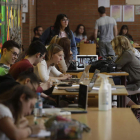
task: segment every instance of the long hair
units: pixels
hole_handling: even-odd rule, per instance
[[[60,33],[61,23],[61,21],[64,17],[69,18],[64,14],[59,14],[58,16],[57,14],[56,20],[54,24],[54,29],[58,35]],[[66,34],[68,35],[71,40],[72,36],[69,26],[69,22],[68,25],[65,29]]]
[[[58,44],[58,43],[60,39],[58,35],[55,35],[50,42],[49,45],[52,44]]]
[[[22,114],[21,115],[22,108],[22,104],[20,100],[21,95],[24,94],[25,94],[25,100],[28,101],[28,100],[33,98],[37,98],[37,97],[36,93],[32,91],[29,87],[22,85],[18,85],[16,86],[10,90],[0,95],[0,103],[1,103],[8,107],[11,111],[15,120],[15,123],[17,123],[17,122],[21,116]]]
[[[45,57],[46,62],[47,61],[51,60],[53,54],[55,54],[61,51],[63,51],[63,49],[60,45],[56,44],[50,44],[47,49]]]
[[[120,30],[119,35],[123,35],[123,30],[126,29],[127,31],[126,36],[130,34],[128,32],[129,30],[127,25],[122,25],[121,29]]]
[[[82,35],[85,36],[86,34],[86,30],[84,25],[83,24],[79,24],[76,29],[75,31],[76,35],[79,35],[79,30],[80,26],[83,26],[84,27],[84,31]]]
[[[128,50],[132,50],[134,53],[134,51],[131,45],[129,40],[124,36],[118,36],[116,37],[111,41],[113,48],[115,52],[118,56],[119,58],[123,53],[124,51]]]

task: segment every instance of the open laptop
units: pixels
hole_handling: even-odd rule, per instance
[[[100,70],[96,69],[90,82],[88,86],[88,91],[89,93],[92,89],[94,85],[97,78],[97,74],[100,73]],[[78,92],[79,90],[79,88],[69,88],[65,89],[67,92]]]
[[[80,84],[78,99],[78,103],[77,107],[73,106],[75,107],[72,106],[67,108],[62,108],[62,111],[70,111],[72,113],[87,113],[87,105],[88,93],[88,89],[87,85],[84,85]]]
[[[82,74],[80,79],[76,78],[67,79],[65,80],[61,80],[64,82],[68,82],[79,83],[84,80],[84,79],[86,76],[86,74],[89,70],[91,66],[92,65],[87,65],[85,69]]]
[[[84,65],[85,61],[88,61],[88,64],[92,64],[91,63],[98,60],[98,55],[76,55],[76,62],[78,62],[77,70],[83,70],[84,69]]]

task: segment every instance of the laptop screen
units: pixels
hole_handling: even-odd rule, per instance
[[[84,85],[80,84],[79,93],[78,106],[79,107],[85,109],[87,108],[87,96],[88,92],[87,89],[87,85]]]
[[[90,63],[98,60],[98,55],[77,55],[76,58],[77,63],[78,61],[77,70],[83,70],[84,69],[84,65],[85,61],[89,61],[88,62],[89,65]]]

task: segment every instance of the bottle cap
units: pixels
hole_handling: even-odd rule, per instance
[[[37,94],[39,97],[41,95],[39,91]]]

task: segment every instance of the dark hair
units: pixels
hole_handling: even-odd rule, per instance
[[[59,34],[61,25],[61,21],[64,17],[69,18],[64,14],[59,14],[58,16],[57,14],[56,20],[54,24],[54,30],[55,30],[57,34]],[[66,34],[67,34],[70,39],[72,38],[72,34],[69,27],[69,23],[68,25],[65,29]]]
[[[1,103],[8,107],[11,111],[15,120],[15,122],[16,124],[18,120],[21,116],[22,104],[20,100],[21,95],[24,94],[25,94],[25,100],[28,101],[28,100],[33,98],[37,98],[37,97],[36,93],[32,91],[29,87],[22,85],[18,85],[16,86],[10,90],[0,95],[0,103]]]
[[[122,26],[120,30],[119,35],[123,35],[123,30],[126,29],[127,29],[127,31],[126,35],[128,35],[128,26],[126,25],[122,25]]]
[[[60,45],[56,44],[50,44],[47,49],[45,57],[46,62],[47,61],[51,59],[53,54],[55,54],[61,51],[63,51],[63,49]]]
[[[105,7],[104,6],[100,6],[98,9],[98,11],[100,14],[104,14],[105,12]]]
[[[79,24],[76,29],[75,31],[76,35],[79,35],[79,30],[80,26],[83,26],[84,27],[84,31],[82,35],[85,36],[86,34],[86,30],[84,25],[83,24]]]
[[[16,42],[12,40],[9,40],[5,42],[2,47],[1,53],[3,54],[3,50],[5,47],[8,51],[14,47],[18,48],[20,51],[21,47],[17,44],[19,43],[16,43]]]
[[[34,34],[36,34],[36,30],[37,32],[39,28],[42,28],[42,26],[36,26],[33,31],[34,31]]]
[[[29,68],[29,69],[21,73],[20,74],[17,79],[19,80],[17,81],[22,81],[26,79],[26,78],[30,78],[32,84],[33,83],[40,85],[39,84],[39,80],[35,74],[34,75],[33,68]]]
[[[45,45],[41,42],[37,40],[37,41],[32,42],[29,47],[26,54],[29,56],[32,56],[36,54],[37,53],[41,53],[42,56],[46,51]]]
[[[60,45],[63,49],[63,50],[65,57],[64,58],[66,62],[66,65],[69,61],[70,57],[70,40],[68,38],[64,37],[65,38],[60,38],[59,43],[58,41],[58,45]]]

